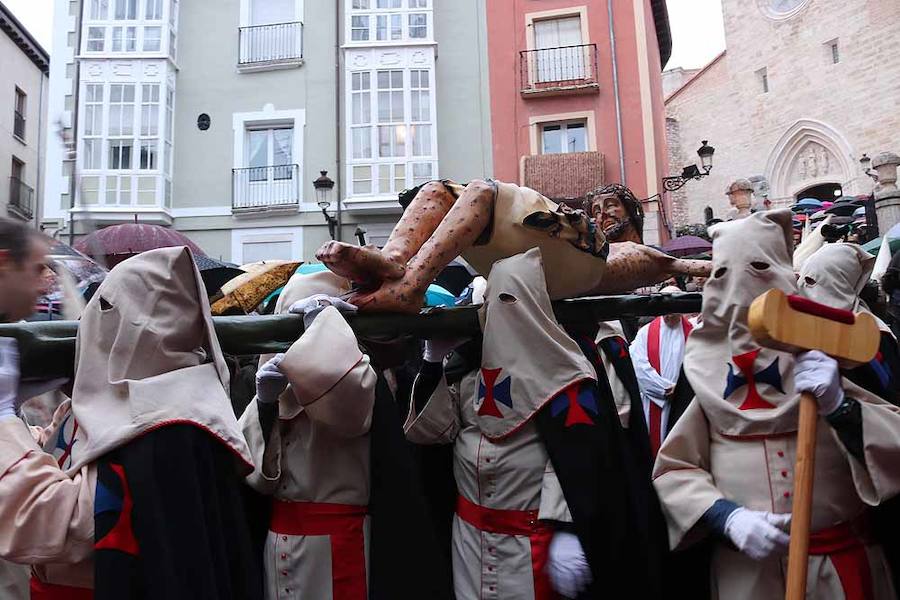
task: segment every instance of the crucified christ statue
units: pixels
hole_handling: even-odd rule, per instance
[[[552,300],[592,294],[623,292],[662,281],[676,274],[708,276],[709,268],[707,262],[680,260],[648,247],[628,241],[610,245],[602,228],[612,212],[610,196],[617,197],[624,208],[635,196],[624,186],[608,186],[591,193],[585,203],[586,210],[576,210],[548,199],[530,188],[494,181],[475,180],[464,186],[448,181],[433,181],[419,187],[382,250],[372,246],[361,247],[334,241],[324,244],[315,255],[332,271],[354,282],[359,287],[349,300],[364,311],[419,312],[427,287],[447,264],[460,255],[482,275],[487,277],[494,262],[536,247],[541,248],[548,289]],[[610,227],[621,224],[623,217],[616,220]],[[632,230],[640,225],[631,221]]]

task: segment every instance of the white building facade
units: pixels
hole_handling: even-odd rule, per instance
[[[51,119],[57,119],[71,145],[55,144],[48,159],[46,224],[76,238],[106,224],[140,221],[174,227],[192,238],[211,256],[242,264],[265,258],[313,259],[315,249],[330,237],[312,183],[324,169],[335,182],[328,213],[341,219],[340,237],[351,240],[357,227],[367,231],[369,242],[383,243],[400,213],[396,193],[439,176],[466,179],[491,175],[488,116],[477,111],[487,64],[478,42],[485,34],[480,4],[474,0],[344,0],[322,3],[305,0],[224,0],[214,3],[192,0],[57,0],[56,41],[62,59],[51,70]],[[467,101],[437,95],[447,80],[468,82],[474,93]],[[479,147],[463,148],[453,140],[459,130],[472,130]],[[437,61],[437,50],[442,34],[447,49]],[[452,172],[440,172],[444,155]],[[75,162],[65,161],[74,147]]]

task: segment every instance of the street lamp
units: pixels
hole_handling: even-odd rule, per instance
[[[712,146],[709,146],[707,140],[702,140],[702,144],[697,153],[700,158],[700,168],[695,164],[684,167],[682,173],[678,176],[666,177],[662,179],[664,188],[668,191],[674,191],[679,189],[685,185],[691,179],[699,180],[703,177],[708,176],[713,166],[713,157],[715,150]]]
[[[327,170],[322,170],[319,177],[313,181],[317,199],[317,204],[322,211],[323,215],[328,226],[331,239],[335,239],[337,219],[326,212],[331,205],[330,197],[335,184],[333,180],[327,176]]]

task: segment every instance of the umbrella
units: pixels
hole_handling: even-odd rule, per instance
[[[200,255],[194,255],[194,259],[204,283],[208,296],[213,296],[219,292],[220,288],[228,282],[245,273],[245,272],[236,265],[204,256]]]
[[[195,255],[205,255],[202,249],[184,235],[172,229],[156,225],[141,223],[127,223],[108,227],[95,231],[76,242],[75,249],[97,258],[106,257],[107,264],[113,266],[130,257],[145,251],[166,247],[185,246],[189,247]]]
[[[862,248],[874,256],[878,256],[883,237],[878,237],[862,245]],[[889,238],[889,248],[892,254],[900,250],[900,237],[896,238]]]
[[[672,239],[663,244],[662,250],[672,256],[679,257],[699,254],[711,251],[712,247],[711,243],[699,237],[688,235]]]

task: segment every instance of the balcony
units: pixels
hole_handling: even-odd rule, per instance
[[[252,26],[239,28],[239,54],[238,69],[243,70],[262,70],[291,67],[301,65],[303,61],[302,22],[282,23]]]
[[[523,163],[523,184],[558,202],[573,201],[575,207],[580,207],[580,201],[589,192],[604,184],[603,156],[600,152],[590,151],[588,152],[566,153],[525,156]]]
[[[295,211],[299,209],[300,193],[299,166],[295,164],[280,165],[232,169],[232,209],[234,213],[245,213]]]
[[[596,44],[581,45],[520,51],[521,95],[526,96],[589,93],[597,93],[599,89],[597,48]]]
[[[8,211],[26,220],[31,220],[33,216],[33,204],[34,190],[19,179],[15,177],[10,177],[10,193],[9,198]]]
[[[13,134],[21,140],[25,141],[25,125],[26,123],[24,115],[18,111],[14,111],[14,121]]]

